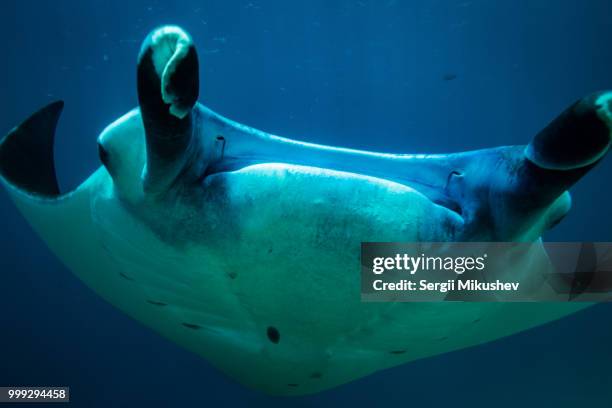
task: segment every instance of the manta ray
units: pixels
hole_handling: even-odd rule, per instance
[[[138,106],[108,126],[98,138],[97,145],[102,166],[73,191],[60,192],[54,168],[53,149],[55,129],[64,103],[49,103],[7,134],[0,144],[0,180],[21,212],[54,253],[88,286],[114,306],[162,335],[201,356],[243,385],[274,395],[296,395],[320,392],[393,366],[495,340],[565,316],[589,305],[585,303],[456,302],[372,303],[360,301],[360,242],[449,242],[460,241],[541,242],[540,235],[560,221],[572,206],[568,189],[598,163],[610,148],[612,121],[612,92],[601,92],[579,99],[524,146],[506,146],[453,154],[386,154],[313,144],[272,135],[229,120],[198,103],[200,63],[192,37],[178,26],[163,26],[151,31],[142,45],[137,64]]]

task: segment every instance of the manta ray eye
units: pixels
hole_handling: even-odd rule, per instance
[[[110,157],[108,152],[101,143],[98,143],[98,153],[100,160],[101,161],[103,165],[108,167]]]

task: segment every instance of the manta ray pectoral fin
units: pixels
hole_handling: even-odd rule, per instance
[[[103,169],[99,169],[75,190],[61,194],[56,177],[53,150],[56,126],[63,107],[63,102],[54,102],[36,112],[10,132],[0,143],[0,183],[6,187],[10,196],[29,223],[55,253],[87,283],[93,287],[104,288],[106,284],[103,268],[110,268],[96,235],[91,213],[91,192],[100,190],[104,184],[110,181],[108,174]],[[91,267],[90,262],[100,266],[95,270]]]
[[[197,148],[197,138],[194,138],[194,117],[193,110],[199,94],[199,67],[197,53],[190,36],[180,28],[175,26],[163,26],[150,33],[143,43],[138,60],[137,77],[138,98],[146,137],[146,148],[147,158],[143,176],[145,192],[161,192],[171,184],[182,170],[188,158]]]
[[[27,221],[58,258],[85,284],[113,305],[153,327],[157,324],[153,319],[159,320],[158,315],[149,313],[151,304],[146,302],[148,296],[123,272],[123,266],[112,256],[100,236],[100,218],[95,218],[94,203],[97,197],[112,195],[114,190],[112,178],[105,168],[100,168],[74,190],[60,193],[57,184],[53,163],[53,143],[56,125],[64,103],[57,102],[49,105],[35,113],[0,141],[0,185],[5,187],[11,199]],[[132,122],[128,130],[133,131]],[[134,113],[127,120],[133,120]]]
[[[57,101],[46,106],[33,114],[21,124],[8,133],[0,144],[0,174],[11,184],[31,194],[49,197],[59,196],[60,192],[56,176],[53,155],[53,149],[56,127],[64,105],[63,101]]]

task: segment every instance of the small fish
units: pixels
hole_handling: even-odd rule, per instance
[[[452,73],[448,73],[443,76],[443,80],[446,81],[451,81],[457,78],[457,75]]]

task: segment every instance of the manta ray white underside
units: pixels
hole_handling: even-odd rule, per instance
[[[567,189],[603,158],[610,145],[610,93],[601,93],[582,99],[544,129],[530,144],[446,155],[390,155],[315,145],[269,135],[228,120],[198,104],[198,58],[190,36],[177,27],[160,27],[145,39],[138,63],[139,107],[110,125],[99,138],[100,157],[104,165],[74,191],[60,195],[53,167],[52,140],[63,103],[49,104],[12,131],[0,144],[0,179],[25,217],[62,261],[91,288],[121,310],[170,339],[200,355],[243,384],[273,394],[296,395],[321,391],[398,364],[491,341],[572,313],[589,304],[463,303],[361,303],[359,253],[361,241],[538,241],[542,232],[560,220],[571,207]]]

